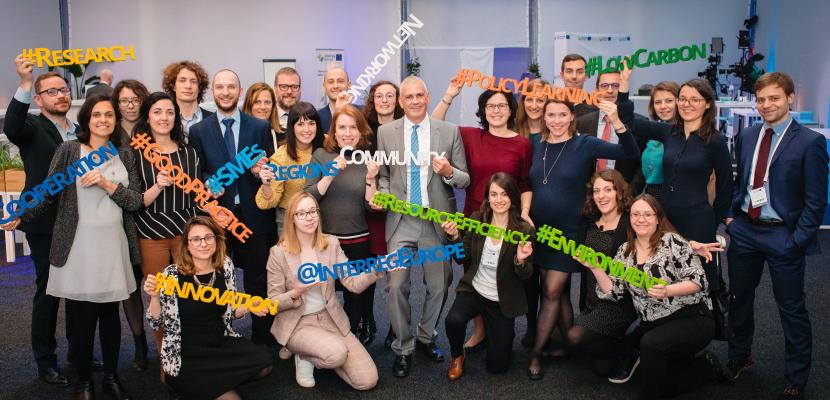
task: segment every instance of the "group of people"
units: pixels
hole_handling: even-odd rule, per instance
[[[292,67],[278,70],[273,86],[260,81],[245,92],[235,71],[224,68],[211,77],[196,61],[181,61],[164,68],[161,91],[151,92],[137,80],[120,80],[110,93],[88,95],[79,112],[77,125],[65,118],[71,101],[65,79],[51,71],[34,77],[32,63],[20,56],[14,60],[21,83],[8,109],[4,129],[10,141],[19,147],[26,171],[26,190],[111,141],[120,154],[82,176],[72,185],[2,227],[26,231],[37,275],[32,315],[32,344],[41,381],[69,385],[57,364],[55,333],[60,298],[65,298],[69,360],[76,368],[74,399],[93,399],[92,370],[104,368],[103,391],[118,399],[132,398],[118,376],[121,303],[135,341],[134,369],[149,368],[145,316],[154,330],[162,377],[173,398],[238,399],[235,387],[271,373],[272,351],[294,362],[298,385],[314,387],[314,369],[333,369],[352,388],[368,391],[378,383],[378,370],[366,348],[377,336],[374,308],[376,282],[384,279],[389,322],[386,344],[394,351],[393,376],[408,377],[416,350],[434,363],[444,363],[445,355],[436,342],[441,314],[446,307],[445,329],[450,345],[449,380],[463,377],[467,353],[486,348],[486,370],[498,374],[511,368],[516,317],[526,316],[528,328],[520,342],[531,350],[527,374],[532,381],[544,378],[544,358],[580,352],[591,358],[596,373],[614,383],[625,383],[639,370],[639,398],[657,398],[687,391],[713,380],[733,381],[752,364],[753,296],[766,262],[770,271],[787,343],[784,398],[802,398],[811,366],[811,330],[804,299],[804,256],[818,252],[817,232],[827,204],[828,157],[824,138],[789,117],[795,86],[786,73],[769,73],[756,81],[757,108],[765,122],[746,130],[736,139],[734,161],[717,126],[716,95],[706,81],[660,82],[651,93],[650,119],[636,114],[628,93],[631,71],[607,72],[596,77],[600,100],[594,107],[536,95],[532,88],[548,83],[536,78],[522,97],[486,90],[478,98],[479,127],[460,127],[442,120],[462,86],[452,82],[430,115],[430,94],[424,81],[415,76],[372,84],[362,108],[351,105],[349,77],[341,67],[327,70],[322,84],[330,103],[319,109],[301,99],[301,76]],[[543,243],[512,243],[459,230],[453,221],[441,224],[384,210],[372,201],[378,191],[429,209],[454,213],[462,190],[464,216],[531,236],[543,224],[667,284],[641,287]],[[420,319],[413,333],[410,270],[401,268],[304,284],[296,274],[304,262],[326,265],[384,255],[402,248],[425,249],[453,242],[464,243],[463,271],[452,305],[445,304],[453,277],[452,261],[433,263],[423,269],[426,294]],[[267,153],[221,192],[209,194],[253,232],[243,243],[201,210],[194,194],[174,184],[174,178],[129,146],[134,134],[144,134],[188,176],[201,179],[214,174],[247,146],[256,145]],[[277,316],[228,305],[208,304],[159,291],[158,272],[195,285],[243,292],[280,302]],[[345,149],[436,154],[427,162],[402,165],[347,164],[340,150]],[[712,297],[725,288],[715,258],[723,249],[714,236],[721,223],[730,235],[728,335],[723,332]],[[281,180],[270,167],[333,162],[337,175]],[[584,87],[586,58],[572,53],[561,64],[565,87]],[[729,339],[728,363],[705,349],[716,335]],[[249,313],[253,323],[250,341],[235,333],[232,321]],[[572,274],[581,272],[579,314],[575,316],[570,294]],[[100,333],[103,364],[92,357],[96,326]],[[199,106],[209,88],[216,105],[215,114]],[[474,334],[465,341],[466,327],[472,320]],[[41,114],[27,114],[33,100]],[[235,267],[245,270],[239,286]],[[142,305],[142,286],[150,301]]]

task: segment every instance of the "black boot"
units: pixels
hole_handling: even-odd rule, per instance
[[[133,360],[132,367],[139,372],[145,371],[148,367],[148,359],[147,361],[148,349],[146,335],[143,333],[139,335],[134,335],[135,349],[134,362]]]
[[[86,381],[80,380],[75,383],[74,394],[73,399],[78,400],[94,400],[94,390],[93,386],[92,381]]]
[[[129,394],[123,386],[120,381],[117,375],[113,373],[104,373],[104,379],[102,383],[103,388],[103,392],[107,394],[112,398],[119,400],[130,400],[132,399]]]
[[[375,333],[372,331],[369,323],[364,322],[361,328],[361,342],[365,347],[371,344],[375,338]]]

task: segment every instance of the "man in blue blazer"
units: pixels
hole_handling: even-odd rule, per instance
[[[805,255],[820,254],[817,233],[825,211],[828,193],[828,156],[825,138],[821,134],[799,125],[788,113],[794,98],[794,83],[786,74],[775,72],[763,75],[756,83],[757,108],[764,120],[764,124],[751,127],[737,138],[735,149],[737,165],[734,197],[726,227],[732,241],[728,250],[729,274],[733,297],[729,309],[729,321],[735,334],[729,341],[729,371],[735,380],[744,369],[754,364],[751,354],[754,327],[754,304],[755,290],[760,281],[764,263],[768,265],[785,337],[785,370],[786,386],[780,398],[789,399],[802,399],[811,366],[811,326],[806,307],[804,287]]]
[[[340,107],[337,103],[338,96],[342,93],[344,94],[350,89],[351,85],[347,72],[342,67],[332,67],[327,70],[324,76],[323,83],[323,88],[328,100],[326,105],[317,110],[320,117],[322,127],[324,132],[328,133],[332,122],[332,118],[335,111],[335,106]],[[362,111],[363,106],[356,104],[351,104]]]
[[[241,92],[239,78],[233,71],[225,69],[216,73],[212,83],[212,93],[217,106],[217,112],[191,127],[189,134],[189,142],[197,151],[205,178],[213,175],[228,162],[233,162],[237,153],[246,147],[256,145],[270,156],[274,151],[268,123],[240,112],[237,106]],[[253,232],[242,244],[234,235],[227,235],[227,244],[237,267],[245,268],[244,291],[250,295],[267,296],[266,285],[267,281],[266,266],[270,247],[275,244],[277,236],[274,209],[260,211],[255,202],[255,196],[261,182],[254,172],[258,172],[258,164],[226,187],[219,200],[220,205],[232,211],[236,217]],[[256,343],[272,343],[273,339],[269,332],[274,316],[258,317],[252,314],[252,341]]]

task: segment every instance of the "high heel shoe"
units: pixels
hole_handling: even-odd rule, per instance
[[[147,358],[148,352],[148,346],[146,338],[146,335],[143,333],[139,335],[134,335],[135,347],[135,353],[133,362],[132,367],[137,371],[142,372],[148,369],[148,362]]]
[[[371,329],[370,325],[364,322],[361,327],[361,331],[360,340],[363,345],[367,346],[371,344],[375,338],[375,333]]]
[[[527,374],[530,379],[534,381],[540,380],[544,377],[544,372],[542,366],[542,356],[541,352],[534,352],[531,357],[530,364],[532,365],[534,361],[538,361],[538,370],[533,369],[529,364]]]

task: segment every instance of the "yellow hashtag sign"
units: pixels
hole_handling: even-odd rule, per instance
[[[30,48],[21,50],[21,55],[26,59],[36,64],[40,68],[45,64],[50,67],[58,67],[78,64],[83,65],[93,61],[98,63],[105,62],[116,62],[130,60],[135,61],[134,49],[132,45],[124,46],[119,45],[110,47],[86,48],[67,49],[51,50],[47,48]]]
[[[166,295],[171,295],[175,292],[178,297],[183,298],[188,298],[207,303],[214,303],[220,306],[230,304],[234,309],[243,306],[252,312],[257,312],[266,308],[271,315],[277,314],[278,301],[272,303],[270,299],[230,290],[226,290],[220,295],[218,289],[213,287],[200,285],[197,290],[191,282],[180,282],[171,275],[167,275],[160,273],[156,274],[157,283],[156,290],[159,292],[164,291]]]

